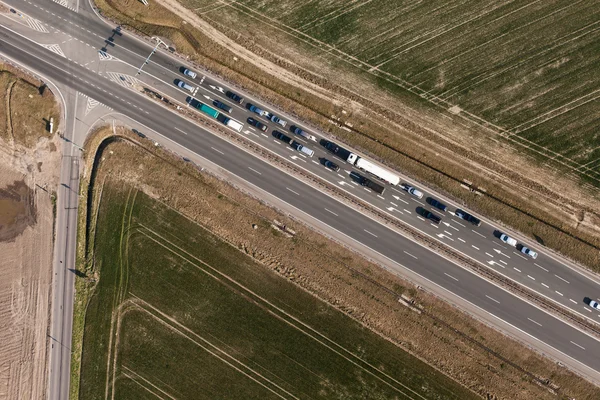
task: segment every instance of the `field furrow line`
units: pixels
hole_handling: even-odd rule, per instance
[[[597,21],[557,39],[553,45],[527,57],[518,61],[518,62],[496,72],[486,75],[485,72],[478,75],[472,78],[467,82],[461,84],[449,89],[438,95],[446,100],[450,97],[461,93],[488,80],[507,72],[511,71],[542,55],[552,52],[556,48],[577,40],[600,29],[597,27],[570,39],[565,39],[569,36],[596,25],[600,24],[600,21]],[[482,78],[477,81],[472,82],[478,78]]]
[[[131,379],[135,381],[139,384],[146,389],[148,389],[148,388],[136,381],[139,379],[146,383],[146,384],[159,391],[164,395],[168,397],[173,400],[176,400],[176,398],[163,390],[157,386],[147,379],[137,373],[131,369],[125,366],[122,366],[123,369],[127,371],[127,373],[123,373],[123,375],[127,376]],[[135,379],[127,374],[131,374],[135,375]],[[157,395],[157,397],[161,397],[159,396]]]
[[[358,8],[366,5],[367,4],[372,2],[374,0],[367,0],[363,2],[355,5],[334,16],[327,18],[312,26],[314,28],[324,24],[332,21],[348,13],[353,11]]]
[[[153,238],[145,232],[140,231],[140,233],[164,248],[171,251],[189,263],[215,279],[223,278],[244,291],[279,314],[280,319],[324,346],[330,350],[391,388],[409,397],[408,395],[387,381],[388,380],[409,391],[418,397],[424,399],[421,395],[417,393],[393,377],[357,356],[346,348],[335,342],[299,319],[238,282],[172,242],[150,228],[140,224],[147,232],[158,238]],[[165,243],[167,243],[171,246],[197,262],[210,269],[213,273],[206,271],[191,260],[178,253],[173,252]],[[290,319],[281,318],[282,315]]]
[[[600,96],[600,88],[551,110],[540,115],[532,119],[514,127],[509,130],[509,134],[516,135],[541,124],[588,103],[597,100]]]
[[[388,18],[381,20],[380,26],[384,26],[398,17],[399,15],[404,14],[412,10],[422,3],[422,0],[418,0],[408,5],[402,4],[397,6],[396,8],[389,10],[388,14],[389,16]],[[394,25],[392,27],[383,31],[373,36],[361,38],[361,46],[389,33],[393,31],[398,31],[398,26]],[[338,42],[336,45],[340,46],[351,40],[356,39],[357,36],[352,35],[348,38]],[[389,38],[385,38],[384,42],[398,35],[396,33]],[[365,51],[363,49],[354,55],[358,56]]]
[[[339,12],[344,10],[345,7],[351,7],[361,0],[351,0],[351,1],[345,4],[341,4],[341,7],[333,9],[333,10],[310,21],[304,24],[297,28],[298,30],[303,31],[307,28],[314,24],[323,20]],[[372,0],[367,0],[370,1]]]
[[[533,24],[538,22],[541,18],[539,19],[520,26],[516,29],[512,31],[503,33],[488,40],[478,45],[461,52],[454,56],[443,60],[443,61],[433,66],[423,70],[416,74],[411,76],[411,78],[415,78],[422,74],[430,71],[448,63],[467,54],[479,49],[492,43],[498,40],[511,34],[516,31],[527,27]],[[517,13],[543,0],[536,0],[510,12],[491,21],[486,24],[487,25],[491,24],[509,16],[515,13]],[[464,32],[461,36],[469,35],[471,32]]]
[[[300,399],[278,385],[278,384],[267,378],[209,341],[209,340],[199,335],[166,314],[159,309],[148,303],[131,292],[131,296],[135,298],[135,304],[138,309],[148,314],[158,322],[189,340],[210,354],[237,371],[260,385],[282,399],[287,399],[280,393],[279,393],[249,373],[250,372],[287,395],[294,399],[298,400]],[[182,331],[183,330],[192,335],[203,343],[201,343]],[[160,314],[160,317],[155,314],[154,313]],[[242,370],[245,369],[249,372]]]
[[[161,400],[166,400],[165,398],[161,396],[157,393],[153,391],[148,387],[144,385],[136,379],[127,373],[122,373],[122,375],[128,378],[133,382],[137,384],[137,385],[151,394],[157,398]]]
[[[401,55],[422,45],[447,33],[451,32],[456,29],[464,25],[474,21],[481,18],[498,9],[504,6],[513,2],[515,0],[510,0],[499,4],[493,7],[489,10],[484,11],[468,19],[441,32],[414,45],[400,51],[394,54],[386,60],[383,61],[373,67],[373,69],[380,69],[384,65],[392,61]],[[390,53],[402,47],[400,46],[390,51]]]

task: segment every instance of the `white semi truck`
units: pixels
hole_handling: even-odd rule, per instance
[[[396,186],[400,183],[400,178],[395,174],[347,150],[338,146],[335,143],[327,141],[322,141],[322,143],[326,149],[335,154],[339,157],[351,164],[373,175],[386,182]]]

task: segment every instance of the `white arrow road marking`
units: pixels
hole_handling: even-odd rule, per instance
[[[404,202],[405,204],[409,204],[410,203],[402,199],[395,195],[392,196],[396,199],[396,200]]]
[[[454,239],[443,234],[438,234],[436,235],[440,238],[446,238],[452,241],[454,241]]]
[[[504,256],[510,259],[510,256],[509,256],[505,254],[501,252],[503,251],[496,249],[493,250],[495,251],[499,254]]]

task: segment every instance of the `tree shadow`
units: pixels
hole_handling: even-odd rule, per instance
[[[85,273],[85,272],[74,269],[69,268],[69,271],[73,272],[77,277],[81,278],[85,278],[88,276]]]

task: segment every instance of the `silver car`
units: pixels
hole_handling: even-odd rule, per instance
[[[405,186],[406,191],[412,195],[420,199],[423,197],[423,193],[417,189],[411,186]]]
[[[521,250],[522,253],[527,255],[533,259],[536,259],[538,255],[537,252],[534,251],[524,246],[523,246]]]
[[[280,125],[283,127],[285,127],[287,125],[287,121],[282,120],[278,117],[274,115],[270,118],[271,120],[271,121]]]
[[[592,300],[591,299],[589,303],[590,307],[591,307],[595,309],[600,310],[600,304],[596,301]]]
[[[197,75],[195,72],[188,69],[184,69],[183,73],[188,76],[192,78],[192,79],[196,79]]]

